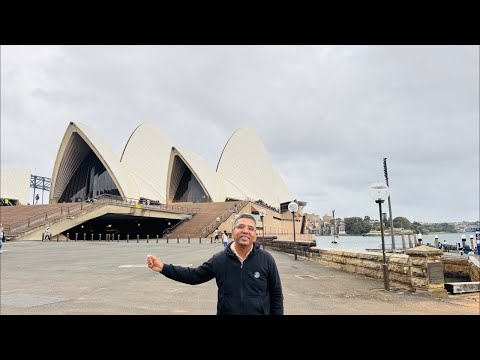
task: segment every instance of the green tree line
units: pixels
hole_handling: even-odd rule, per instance
[[[418,233],[427,234],[433,232],[444,232],[455,233],[456,231],[453,225],[445,223],[439,223],[427,225],[421,224],[417,222],[410,222],[406,217],[395,217],[393,221],[394,228],[402,228],[406,230],[410,230],[418,234]],[[344,219],[345,225],[345,232],[349,235],[361,235],[367,233],[371,230],[380,230],[380,223],[377,228],[369,224],[369,218],[352,217]],[[385,228],[390,228],[390,219],[384,224]]]

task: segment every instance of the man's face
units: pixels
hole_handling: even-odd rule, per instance
[[[242,246],[247,246],[253,243],[257,238],[255,222],[251,219],[245,218],[241,218],[237,223],[232,233],[235,243]]]

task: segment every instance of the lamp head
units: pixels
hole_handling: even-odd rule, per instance
[[[297,212],[298,210],[298,204],[296,202],[292,201],[293,202],[290,202],[288,206],[288,210],[293,213]]]
[[[389,187],[383,182],[375,182],[370,186],[369,193],[370,197],[376,202],[383,202],[388,198],[389,194]]]
[[[266,211],[262,209],[262,210],[259,211],[260,218],[261,216],[262,218],[266,215]]]

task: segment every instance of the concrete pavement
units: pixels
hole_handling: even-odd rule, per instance
[[[6,243],[0,256],[1,315],[16,314],[69,314],[117,314],[144,315],[148,314],[171,315],[175,314],[200,315],[212,315],[216,314],[217,288],[214,280],[204,284],[193,286],[172,281],[146,267],[146,255],[150,253],[160,257],[164,262],[192,266],[198,266],[216,252],[224,249],[222,244],[170,243],[150,241],[147,245],[145,241],[139,243],[131,242],[58,242],[22,241]],[[393,284],[389,293],[383,289],[383,280],[352,274],[300,258],[296,262],[292,255],[268,250],[276,260],[283,286],[285,315],[480,315],[480,293],[449,295],[445,299],[432,298],[425,292],[412,293]]]

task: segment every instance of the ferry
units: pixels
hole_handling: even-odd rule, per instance
[[[365,233],[361,236],[381,236],[381,231],[376,230],[372,230],[367,233]]]
[[[411,230],[406,230],[395,228],[394,229],[394,234],[395,236],[402,235],[414,235],[414,232]],[[381,236],[381,231],[379,230],[372,230],[367,233],[362,234],[362,236]],[[390,228],[388,228],[384,230],[384,236],[387,236],[391,234],[391,232]]]

